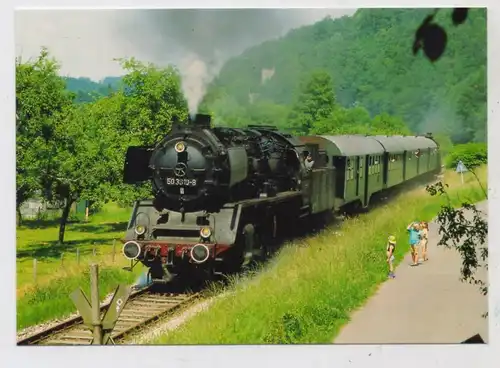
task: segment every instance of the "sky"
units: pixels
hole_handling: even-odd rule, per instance
[[[247,48],[263,41],[281,36],[291,29],[316,22],[327,16],[336,17],[353,14],[355,9],[255,9],[221,10],[205,9],[201,10],[165,9],[147,10],[122,9],[118,10],[17,10],[15,16],[15,33],[16,55],[26,59],[36,57],[39,53],[42,46],[47,47],[51,55],[57,59],[61,65],[60,74],[76,77],[88,77],[94,80],[99,80],[107,76],[115,76],[123,74],[120,66],[112,59],[135,56],[138,60],[152,62],[158,65],[174,64],[181,68],[184,75],[188,74],[195,78],[212,79],[227,59],[242,52]]]

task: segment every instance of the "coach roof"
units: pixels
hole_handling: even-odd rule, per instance
[[[327,148],[328,155],[354,156],[369,155],[382,154],[385,152],[383,147],[378,141],[371,137],[362,135],[338,135],[334,136],[319,136],[334,145],[329,145],[331,148],[332,146],[336,147],[336,152]]]
[[[380,142],[385,149],[386,152],[391,153],[397,153],[402,152],[408,149],[407,147],[406,149],[404,137],[400,136],[395,136],[375,135],[377,136],[373,136],[373,138]]]

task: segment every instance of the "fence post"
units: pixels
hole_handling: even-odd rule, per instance
[[[33,279],[35,286],[37,282],[37,260],[35,257],[33,260]]]
[[[78,247],[76,250],[76,258],[77,264],[79,267],[80,263],[80,252]]]
[[[93,335],[93,344],[102,345],[102,322],[100,316],[99,288],[98,281],[98,264],[93,264],[89,267],[91,268],[90,272],[91,284],[90,283],[91,291],[91,301],[92,313]]]
[[[112,261],[113,263],[115,262],[116,248],[116,239],[113,239],[112,257]]]

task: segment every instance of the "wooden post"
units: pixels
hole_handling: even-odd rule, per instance
[[[98,281],[98,264],[91,264],[90,269],[91,304],[92,308],[93,339],[92,344],[98,345],[102,345],[102,322],[100,316],[99,288]]]
[[[113,263],[115,262],[116,248],[116,239],[113,239],[112,257],[112,261]]]
[[[85,211],[85,222],[88,222],[89,210],[89,208],[86,204]]]
[[[78,247],[76,250],[76,258],[77,264],[79,267],[80,263],[80,252]]]
[[[33,279],[35,286],[37,282],[37,260],[35,257],[33,260]]]
[[[64,267],[64,253],[61,253],[61,266]]]

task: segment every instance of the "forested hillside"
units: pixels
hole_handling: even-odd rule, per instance
[[[75,103],[84,103],[93,101],[98,98],[109,95],[111,91],[117,89],[121,78],[119,77],[107,77],[99,82],[92,81],[91,79],[83,77],[78,78],[68,77],[64,77],[66,84],[66,88],[70,91],[76,94],[75,99]]]
[[[347,120],[338,118],[357,106],[358,113],[350,117],[351,125],[370,118],[362,111],[367,110],[370,116],[385,114],[399,117],[415,133],[431,132],[448,134],[455,142],[485,141],[487,124],[486,103],[486,10],[472,8],[465,23],[457,28],[450,19],[451,10],[442,9],[435,20],[447,30],[448,42],[444,56],[436,63],[432,63],[421,54],[414,56],[411,51],[415,33],[423,19],[432,11],[428,9],[364,9],[358,11],[351,17],[324,20],[315,24],[294,30],[281,39],[267,42],[247,50],[240,56],[228,61],[210,87],[202,109],[212,112],[218,121],[237,126],[246,122],[265,123],[274,122],[281,126],[294,125],[293,120],[306,84],[311,83],[312,73],[326,72],[332,79],[335,95],[330,97],[344,108],[330,115],[322,116],[322,131],[340,131],[331,120]]]

